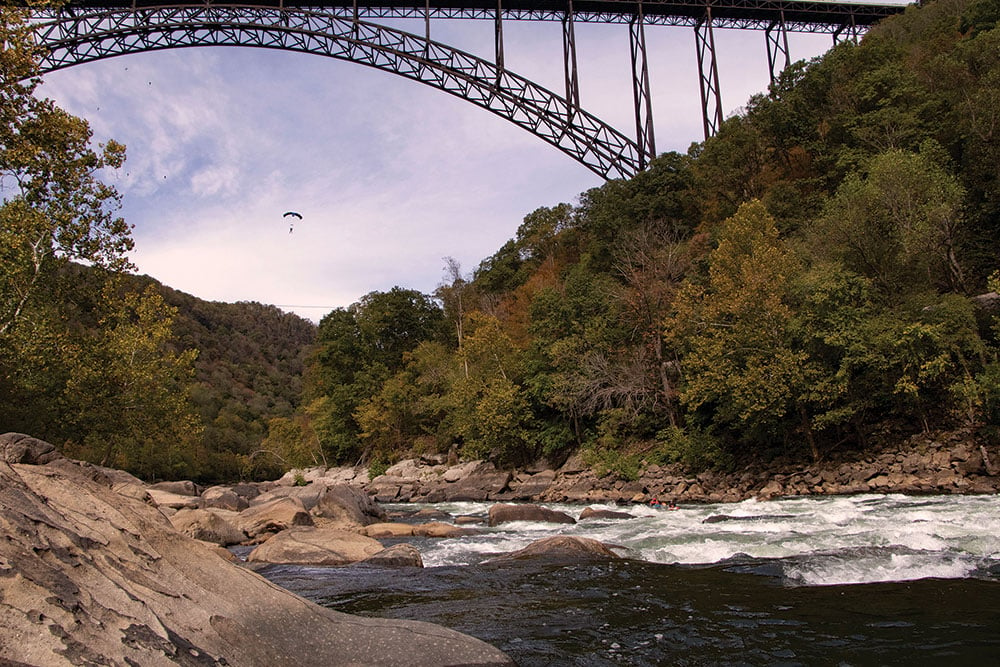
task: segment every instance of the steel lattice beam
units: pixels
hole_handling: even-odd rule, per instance
[[[374,0],[248,0],[233,2],[166,5],[160,0],[70,0],[59,9],[34,9],[40,44],[49,49],[43,72],[111,56],[185,46],[254,46],[319,54],[388,71],[430,85],[477,104],[544,139],[605,178],[630,176],[645,168],[655,155],[651,100],[645,38],[645,25],[687,26],[694,27],[705,137],[713,136],[722,124],[723,114],[713,28],[765,30],[771,82],[790,61],[787,32],[830,33],[836,42],[856,38],[874,22],[904,9],[899,5],[793,0]],[[578,22],[627,23],[629,32],[636,127],[636,142],[581,109],[574,23]],[[565,98],[504,69],[503,20],[561,21],[565,78]],[[494,64],[431,40],[431,18],[491,19],[495,25],[495,60]],[[363,21],[368,18],[403,18],[423,20],[423,37]]]
[[[779,16],[765,32],[770,80],[772,85],[776,82],[780,73],[791,64],[787,35],[787,31],[782,12]]]
[[[259,7],[181,6],[68,14],[36,25],[37,41],[48,50],[41,63],[42,73],[118,55],[189,46],[250,46],[297,51],[340,59],[388,71],[434,87],[483,107],[547,141],[604,178],[629,177],[642,170],[640,151],[635,142],[566,99],[526,79],[485,60],[442,44],[396,29],[321,12]]]
[[[629,25],[630,46],[632,70],[633,91],[636,126],[636,132],[640,153],[641,167],[645,169],[651,159],[656,157],[652,111],[651,92],[647,61],[647,54],[643,18],[640,4],[640,13]]]
[[[838,33],[847,25],[867,27],[884,18],[903,11],[903,6],[886,2],[873,2],[786,0],[711,0],[715,28],[766,30],[779,11],[784,13],[789,32]],[[407,18],[424,19],[428,0],[251,0],[254,6],[277,8],[320,9],[341,17],[366,19]],[[695,27],[703,18],[706,0],[642,0],[645,25]],[[638,0],[574,0],[574,17],[577,22],[590,22],[628,24],[638,13]],[[513,20],[562,21],[566,10],[566,0],[504,0],[503,18]],[[496,8],[495,0],[433,0],[428,4],[431,19],[494,19]],[[67,10],[146,8],[165,5],[164,0],[68,0]],[[210,0],[203,0],[200,4],[220,6],[233,3],[214,3]]]
[[[703,113],[704,134],[706,139],[715,135],[723,121],[723,109],[722,105],[713,29],[713,20],[711,6],[705,6],[703,19],[696,25],[694,30],[695,36],[700,90]]]

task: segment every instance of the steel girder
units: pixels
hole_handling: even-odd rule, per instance
[[[871,2],[844,0],[711,0],[716,28],[766,30],[779,12],[784,12],[786,29],[791,32],[839,34],[848,25],[867,26],[887,16],[903,11],[903,5],[875,0]],[[424,18],[428,11],[431,18],[472,19],[493,19],[497,10],[492,0],[396,0],[253,0],[253,5],[272,8],[321,9],[343,18],[377,19],[390,18]],[[641,11],[646,25],[696,27],[703,17],[706,0],[642,0],[643,9],[638,9],[639,0],[574,0],[574,21],[627,24]],[[513,20],[562,21],[565,15],[566,0],[511,0],[503,4],[503,18]],[[164,4],[161,0],[68,0],[65,6],[71,11],[92,11],[96,9],[142,8]],[[202,4],[222,4],[206,0]]]
[[[706,139],[716,134],[723,121],[723,112],[713,29],[713,20],[711,6],[705,6],[703,19],[696,24],[694,29],[696,46],[700,91],[703,113],[704,134]]]
[[[641,13],[629,25],[630,47],[631,55],[633,90],[636,126],[636,134],[640,151],[641,166],[644,170],[648,165],[648,159],[656,156],[652,109],[651,92],[647,61],[647,55],[643,17]]]
[[[249,46],[297,51],[340,59],[391,72],[434,87],[486,109],[545,140],[605,179],[635,176],[647,162],[637,143],[565,98],[486,60],[410,33],[322,11],[239,6],[189,5],[85,12],[63,12],[36,24],[37,41],[47,52],[40,62],[42,73],[118,55],[190,46]]]
[[[782,71],[791,64],[787,35],[787,31],[784,19],[782,11],[765,32],[768,59],[770,82],[773,86]]]

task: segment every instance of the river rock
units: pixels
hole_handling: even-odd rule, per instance
[[[513,665],[505,655],[479,640],[428,623],[356,617],[323,608],[279,588],[248,569],[226,562],[196,541],[176,531],[158,509],[142,501],[115,493],[100,472],[64,458],[64,465],[32,465],[0,463],[0,559],[3,574],[0,579],[0,663],[44,667],[82,665],[205,666],[383,665],[419,667],[429,665]]]
[[[405,543],[400,543],[386,548],[361,562],[366,565],[377,567],[418,567],[422,568],[423,564],[421,555],[418,549],[412,545]]]
[[[464,478],[452,484],[447,484],[443,489],[443,501],[458,502],[468,501],[479,502],[495,498],[505,491],[512,476],[511,472],[497,470],[492,463],[478,462],[477,466]]]
[[[260,562],[278,564],[292,564],[326,566],[341,566],[364,560],[382,551],[384,547],[376,540],[353,532],[332,528],[298,527],[283,531],[275,535],[254,549],[247,557],[248,562]]]
[[[360,532],[369,537],[405,537],[414,535],[414,526],[410,524],[391,522],[384,522],[380,523],[376,523],[365,526]]]
[[[320,499],[325,493],[328,487],[324,484],[311,484],[304,486],[277,486],[257,496],[250,502],[250,506],[265,504],[281,498],[293,498],[298,500],[306,511],[311,511],[318,503]]]
[[[586,507],[581,513],[579,517],[580,520],[591,519],[628,519],[635,518],[631,514],[624,512]]]
[[[418,536],[437,538],[449,538],[458,537],[471,534],[476,534],[478,531],[462,528],[458,526],[441,522],[427,522],[429,523],[418,524],[413,526],[413,535]]]
[[[200,497],[200,507],[204,509],[211,508],[215,508],[239,512],[249,507],[249,502],[247,498],[235,492],[232,487],[222,486],[215,486],[204,490]]]
[[[217,545],[226,546],[240,543],[247,539],[247,535],[232,522],[222,517],[218,513],[203,509],[182,509],[170,517],[170,521],[174,528],[192,538]]]
[[[42,465],[63,457],[53,445],[28,435],[19,433],[5,433],[0,436],[0,461],[13,464],[17,463]]]
[[[534,558],[545,558],[563,560],[616,559],[621,558],[602,542],[589,538],[570,536],[555,536],[536,540],[523,549],[493,558],[488,562]]]
[[[183,480],[181,481],[166,481],[153,484],[148,487],[152,490],[156,490],[178,495],[195,497],[200,495],[197,485],[191,481]]]
[[[175,494],[171,492],[150,488],[146,491],[151,501],[158,507],[172,510],[189,509],[196,509],[199,505],[199,498],[195,496]]]
[[[250,538],[256,538],[269,533],[276,533],[294,526],[313,526],[313,520],[299,499],[291,497],[282,497],[261,504],[253,505],[239,514],[238,527],[244,531]]]
[[[575,520],[567,514],[532,504],[515,505],[511,504],[496,504],[489,508],[488,526],[494,526],[511,521],[526,521],[556,523],[575,524]]]
[[[511,483],[511,500],[533,500],[547,491],[554,481],[556,474],[554,470],[544,470],[529,476],[525,479],[520,481],[516,484]]]
[[[326,487],[312,510],[313,515],[329,519],[342,527],[359,527],[386,520],[386,512],[374,502],[371,497],[359,489],[343,484],[339,484],[334,486]]]

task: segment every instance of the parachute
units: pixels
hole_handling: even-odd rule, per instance
[[[290,223],[289,231],[290,235],[293,231],[294,223],[294,218],[298,218],[299,220],[303,220],[303,216],[299,213],[294,211],[288,211],[283,214],[283,218],[293,217],[293,219]]]

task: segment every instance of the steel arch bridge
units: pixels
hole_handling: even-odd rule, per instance
[[[656,154],[645,33],[645,26],[677,26],[694,28],[705,136],[714,135],[723,119],[713,28],[763,30],[772,82],[789,61],[788,32],[828,33],[836,41],[855,38],[875,22],[903,10],[905,5],[792,0],[422,0],[252,0],[230,2],[172,3],[155,0],[71,0],[58,9],[42,9],[32,12],[36,42],[42,48],[41,73],[120,55],[191,46],[252,46],[316,54],[370,66],[427,84],[485,108],[553,145],[605,179],[632,176],[646,168]],[[635,125],[635,140],[581,108],[574,27],[577,22],[628,24]],[[559,21],[562,25],[565,94],[560,95],[504,68],[503,23],[509,20]],[[431,39],[431,20],[444,18],[494,21],[494,61],[489,61]],[[423,19],[424,35],[412,34],[373,21],[390,18]]]

